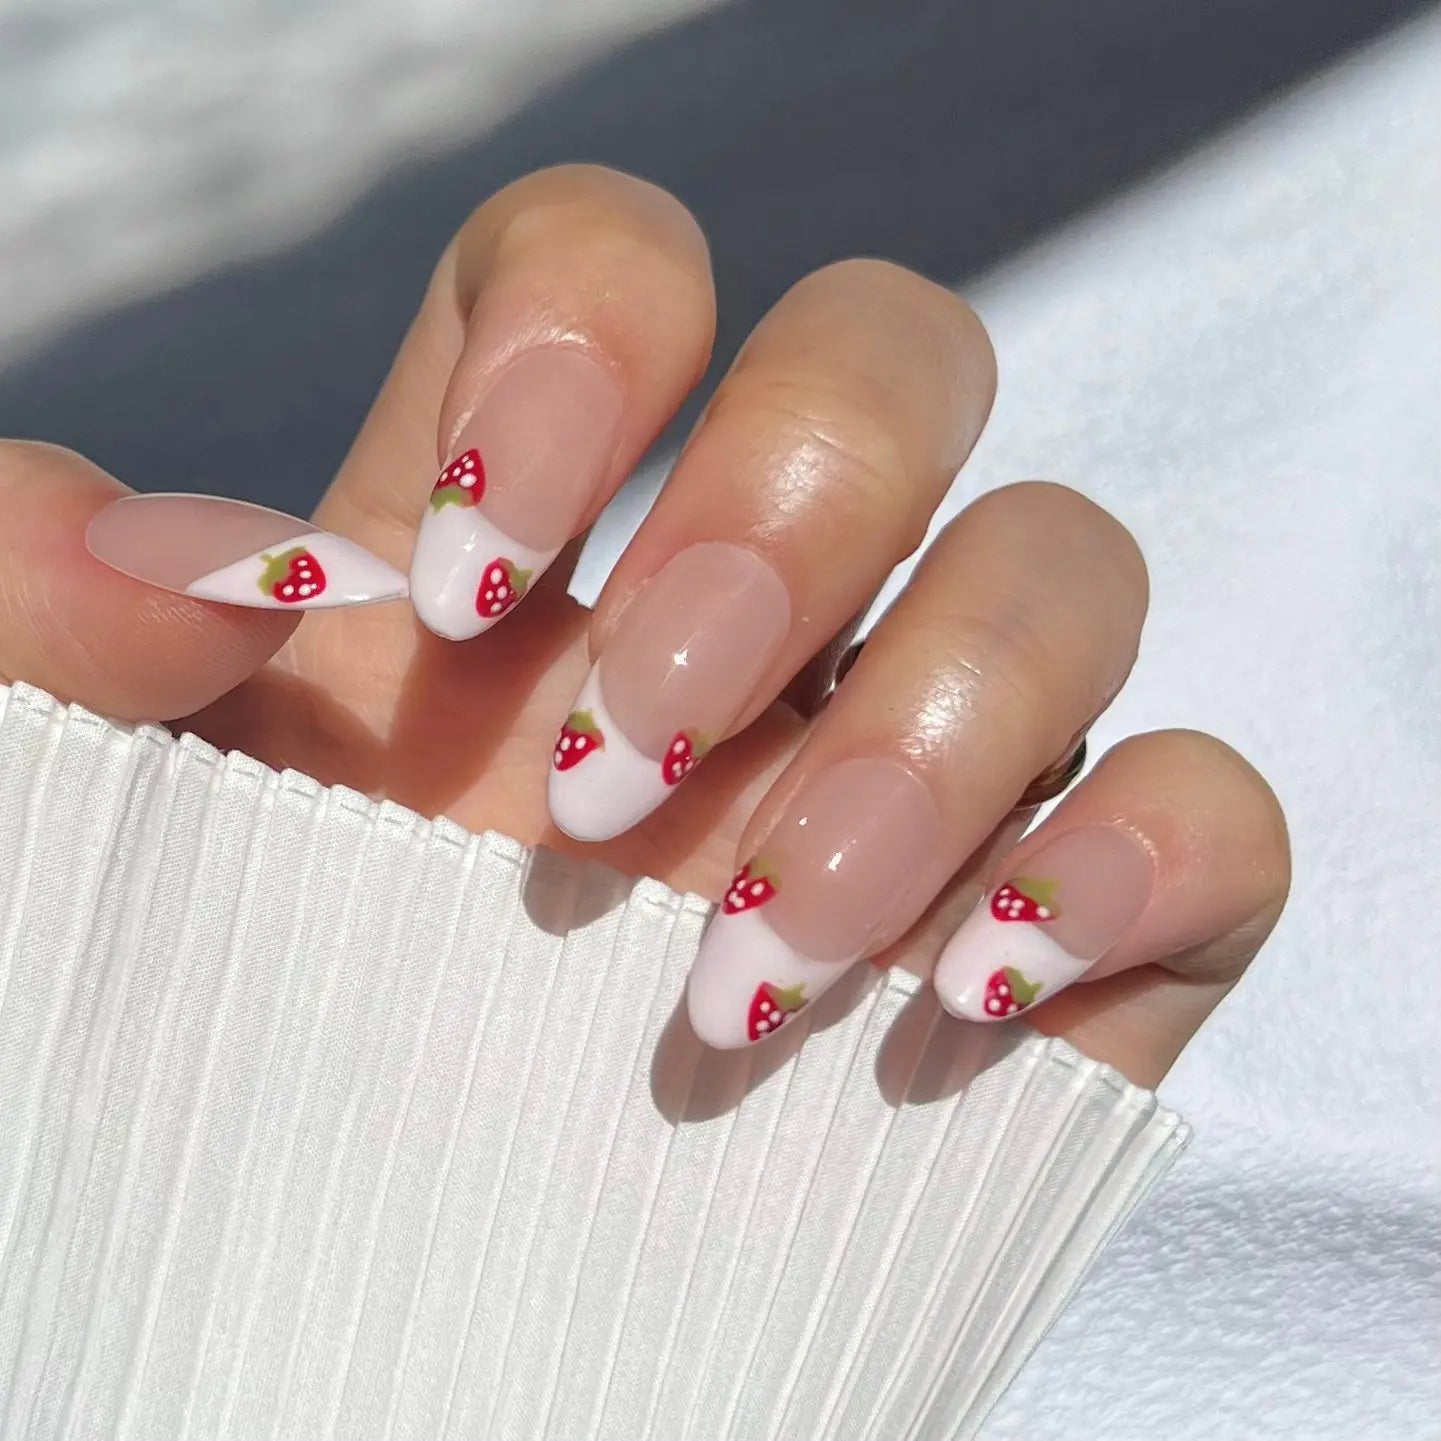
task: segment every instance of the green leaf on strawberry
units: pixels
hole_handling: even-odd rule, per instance
[[[798,1010],[807,1004],[803,985],[799,984],[791,987],[778,987],[771,984],[768,988],[768,993],[774,1005],[783,1012],[791,1013]]]
[[[437,513],[446,506],[452,504],[466,506],[471,506],[477,503],[473,493],[457,485],[451,484],[437,487],[430,496],[429,503],[431,510]]]
[[[565,721],[565,729],[583,735],[597,737],[601,736],[601,731],[594,718],[593,713],[587,710],[571,712]]]
[[[288,577],[293,560],[308,553],[304,545],[291,548],[278,554],[261,553],[260,560],[265,564],[258,582],[258,587],[265,595],[271,595],[276,587]]]
[[[1039,983],[1032,983],[1015,967],[1003,967],[1004,973],[1012,996],[1019,1006],[1023,1008],[1032,1004],[1040,994],[1043,986]]]
[[[1047,907],[1053,917],[1061,913],[1054,900],[1059,883],[1049,880],[1021,876],[1013,879],[1010,884],[1014,889],[1040,907]]]

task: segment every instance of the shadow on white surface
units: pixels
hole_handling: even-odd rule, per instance
[[[769,305],[808,269],[851,254],[882,254],[950,283],[962,280],[1168,160],[1242,113],[1422,7],[1413,0],[1322,0],[1264,7],[1240,0],[1174,8],[1127,0],[1081,6],[1055,0],[959,5],[936,0],[883,7],[835,0],[775,0],[763,6],[724,4],[632,42],[538,94],[509,120],[443,156],[401,166],[330,226],[290,248],[86,322],[0,371],[0,433],[57,441],[82,451],[136,488],[223,492],[304,513],[343,457],[444,244],[474,205],[505,182],[538,166],[568,160],[599,160],[669,186],[695,210],[712,242],[720,294],[719,366]],[[222,165],[195,183],[192,206],[223,208],[227,179]],[[475,54],[472,84],[504,87],[498,55]],[[96,231],[92,244],[144,244],[144,237]],[[78,217],[69,245],[89,233],[90,217]],[[323,162],[297,155],[294,164],[323,172]]]

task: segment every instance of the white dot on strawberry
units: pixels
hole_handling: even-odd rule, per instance
[[[1051,912],[1047,907],[1038,907],[1036,914],[1040,920],[1049,919]]]
[[[672,752],[678,755],[684,752],[684,740],[678,739],[672,744]]]
[[[993,1014],[998,1014],[1001,1009],[1001,1003],[999,999],[993,997],[986,1002],[986,1009]]]
[[[752,883],[750,889],[752,894],[758,895],[764,890],[764,883],[759,881]]]
[[[996,988],[998,995],[1003,998],[1009,996],[1010,992],[1009,987],[1003,983]]]
[[[282,594],[288,596],[295,594],[295,588],[292,584],[287,584],[282,587]]]
[[[569,736],[563,736],[560,742],[560,750],[568,750],[571,746],[571,740]]]

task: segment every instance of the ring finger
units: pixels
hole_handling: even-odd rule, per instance
[[[738,872],[696,961],[688,1000],[695,1030],[712,1045],[735,1046],[760,1038],[831,985],[854,962],[899,940],[1003,822],[1032,778],[1066,752],[1116,694],[1134,659],[1148,594],[1144,564],[1131,536],[1117,521],[1075,492],[1047,484],[1025,484],[990,493],[971,506],[937,538],[908,588],[877,630],[796,757],[762,802],[741,840]]]

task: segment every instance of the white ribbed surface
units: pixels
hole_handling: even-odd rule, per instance
[[[1105,1239],[1186,1142],[1186,1128],[1151,1097],[1055,1041],[952,1022],[906,977],[840,987],[816,1007],[805,1046],[722,1055],[703,1051],[674,1012],[708,905],[492,835],[479,836],[148,728],[131,733],[23,686],[0,690],[0,1437],[19,1438],[415,1438],[885,1441],[969,1437]]]

